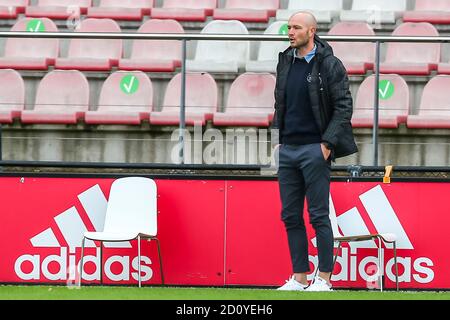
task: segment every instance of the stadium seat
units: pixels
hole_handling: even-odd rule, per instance
[[[273,116],[274,108],[274,92],[276,79],[272,74],[266,73],[243,73],[233,82],[229,91],[228,98],[224,112],[218,112],[214,113],[213,120],[214,125],[219,126],[245,126],[268,127]]]
[[[186,64],[187,70],[194,71],[221,72],[238,72],[240,67],[244,67],[249,58],[250,46],[249,41],[210,41],[204,40],[198,42],[195,54],[194,60],[187,60]],[[201,31],[202,34],[248,34],[248,30],[242,22],[235,20],[226,21],[222,20],[215,20],[208,23]]]
[[[12,123],[15,118],[19,118],[24,107],[25,101],[25,87],[24,82],[21,76],[17,71],[10,69],[2,69],[0,72],[0,123]]]
[[[393,73],[407,75],[429,75],[431,70],[436,70],[438,64],[440,60],[441,47],[440,43],[401,43],[389,42],[387,45],[385,62],[380,64],[380,73]],[[438,32],[434,26],[428,23],[403,23],[396,28],[391,35],[396,36],[439,36]]]
[[[7,38],[5,44],[4,57],[0,58],[0,68],[6,68],[32,70],[47,70],[49,65],[53,65],[59,53],[59,39],[47,39]],[[33,18],[22,18],[16,22],[11,31],[45,32],[57,32],[58,30],[54,22],[46,18],[41,18],[37,19]]]
[[[416,0],[415,5],[414,11],[408,11],[404,13],[403,18],[403,22],[427,22],[435,24],[450,24],[450,1],[446,0]]]
[[[144,15],[149,15],[154,2],[153,0],[100,0],[100,3],[98,7],[92,7],[88,9],[87,16],[91,18],[110,18],[116,20],[142,20]]]
[[[80,72],[76,70],[54,70],[45,75],[39,84],[37,91],[34,110],[23,110],[21,117],[22,123],[33,123],[37,124],[41,123],[50,124],[76,124],[78,120],[83,118],[86,111],[88,111],[89,103],[89,86],[86,77]]]
[[[213,77],[207,73],[187,73],[186,76],[185,119],[187,125],[205,125],[207,120],[211,120],[213,113],[217,110],[218,102],[218,92],[217,85]],[[152,112],[150,118],[150,123],[156,125],[178,125],[180,120],[180,107],[181,85],[181,74],[179,73],[173,77],[169,83],[165,92],[164,99],[161,112]]]
[[[119,62],[119,69],[124,70],[139,70],[153,72],[173,72],[176,68],[181,66],[181,42],[177,40],[134,40],[130,59],[121,59]],[[137,32],[140,33],[184,33],[184,30],[180,23],[175,20],[169,19],[165,20],[159,19],[150,19],[141,26]]]
[[[313,0],[289,0],[287,9],[283,9],[277,10],[276,16],[276,20],[283,20],[288,21],[291,16],[295,13],[301,10],[306,10],[312,12],[316,18],[318,23],[331,23],[333,18],[338,16],[343,7],[343,0],[319,0],[321,1]]]
[[[329,44],[332,46],[334,53],[343,63],[349,74],[365,74],[367,70],[372,70],[375,59],[375,44],[366,42],[330,42]],[[371,27],[365,22],[339,22],[329,30],[328,35],[357,35],[372,36],[376,34]]]
[[[23,13],[25,11],[25,7],[29,4],[29,0],[0,0],[0,19],[15,19],[19,13]]]
[[[140,125],[143,119],[148,120],[153,107],[153,92],[152,83],[146,74],[140,71],[129,72],[121,71],[117,71],[109,76],[105,81],[101,89],[97,111],[87,111],[85,117],[86,124],[119,124]]]
[[[449,92],[450,84],[450,76],[444,75],[439,75],[432,78],[425,86],[423,91],[419,110],[417,115],[410,115],[407,119],[407,128],[427,128],[431,129],[438,128],[450,129],[450,90]]]
[[[211,16],[213,11],[217,6],[217,0],[164,0],[161,8],[153,8],[151,13],[151,17],[155,19],[174,19],[178,21],[197,21],[204,22],[207,16]]]
[[[275,16],[276,12],[279,7],[279,0],[226,0],[224,8],[220,8],[214,9],[213,18],[217,20],[237,20],[245,22],[263,22],[267,23],[270,17]]]
[[[380,74],[379,91],[379,128],[398,128],[400,123],[405,123],[409,112],[409,91],[408,86],[404,79],[400,76],[395,74]],[[356,95],[355,106],[352,119],[352,127],[373,127],[374,105],[375,75],[371,75],[364,80],[361,84]]]
[[[55,67],[59,69],[71,69],[97,71],[106,71],[110,70],[112,66],[116,66],[119,60],[122,56],[122,39],[72,39],[69,46],[68,57],[56,59]],[[115,21],[110,19],[97,19],[89,18],[82,21],[79,26],[75,31],[78,32],[107,32],[120,33],[121,29]]]
[[[26,7],[25,15],[29,17],[45,17],[53,19],[66,19],[72,17],[78,17],[82,14],[86,13],[88,7],[92,6],[92,0],[38,0],[36,5]]]
[[[284,41],[264,41],[260,42],[257,60],[255,61],[248,61],[246,65],[246,71],[251,72],[266,72],[275,73],[278,60],[277,61],[279,52],[283,52],[285,50],[290,46],[288,40]],[[265,30],[264,34],[275,34],[286,35],[287,39],[287,21],[277,21],[273,23]]]
[[[157,188],[155,181],[149,178],[141,177],[124,177],[116,180],[112,183],[107,204],[103,230],[95,232],[84,232],[82,240],[81,258],[79,268],[80,275],[78,284],[80,287],[83,276],[83,265],[85,240],[101,241],[100,250],[103,246],[103,242],[123,242],[133,240],[137,240],[138,276],[138,286],[141,287],[141,265],[142,261],[141,256],[141,239],[155,240],[157,244],[158,256],[160,264],[161,281],[164,285],[164,280],[162,263],[160,245],[157,236],[157,220],[158,210],[157,201],[158,197]],[[102,274],[103,261],[100,261],[100,274]]]
[[[406,11],[407,0],[353,0],[351,10],[345,10],[341,11],[340,18],[341,21],[363,21],[372,24],[394,24],[399,17]]]

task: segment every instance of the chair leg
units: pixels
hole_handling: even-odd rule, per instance
[[[330,275],[330,280],[331,282],[331,278],[333,274],[335,264],[337,260],[337,258],[339,254],[341,246],[341,242],[339,240],[338,242],[338,246],[336,250],[336,252],[333,259],[332,271]]]
[[[380,237],[376,237],[378,238],[378,273],[380,290],[382,293],[383,289],[383,273],[382,252],[382,248],[381,241],[382,241]]]
[[[161,253],[159,240],[157,238],[153,238],[155,239],[157,243],[158,253],[159,258],[160,266],[161,277],[162,285],[164,285],[164,278],[163,269]]]
[[[102,259],[103,253],[103,241],[100,241],[100,261],[99,265],[100,275],[100,284],[103,285],[103,276],[102,265],[103,257]]]
[[[396,284],[396,290],[399,291],[399,287],[398,272],[397,256],[396,249],[396,241],[393,241],[394,257],[395,270]]]
[[[140,250],[141,252],[140,247],[141,238],[139,235],[137,239],[138,241],[138,277],[139,289],[141,286],[141,261]]]
[[[83,265],[84,251],[85,241],[85,237],[83,237],[82,242],[81,254],[79,272],[79,284],[77,285],[81,286],[82,277],[83,269]]]

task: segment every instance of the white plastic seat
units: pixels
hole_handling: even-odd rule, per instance
[[[288,20],[295,13],[301,10],[305,10],[313,13],[318,23],[328,23],[332,22],[333,18],[338,16],[343,7],[343,0],[289,0],[288,7],[287,9],[283,9],[277,10],[276,16],[276,20]]]
[[[355,234],[348,234],[342,235],[339,230],[338,220],[332,198],[330,193],[329,200],[329,215],[331,223],[334,241],[337,246],[333,261],[333,271],[342,243],[368,241],[372,241],[377,240],[376,248],[378,249],[378,261],[377,265],[378,271],[378,280],[380,291],[383,291],[383,283],[384,267],[381,265],[384,260],[382,248],[382,243],[387,244],[391,244],[393,248],[395,269],[396,289],[398,292],[399,288],[398,273],[397,254],[396,249],[397,235],[391,232],[381,233],[370,233],[367,229],[367,233]]]
[[[29,17],[46,17],[52,19],[67,19],[73,17],[80,17],[80,14],[85,14],[87,10],[92,4],[92,0],[38,0],[36,5],[27,6],[25,11],[25,15]]]
[[[25,7],[29,4],[29,0],[0,0],[0,19],[15,19],[19,13],[23,13],[25,11]]]
[[[87,239],[101,242],[100,250],[102,250],[102,242],[120,242],[133,240],[137,239],[138,253],[138,279],[139,287],[141,287],[141,239],[149,239],[157,242],[162,284],[164,284],[164,280],[160,248],[159,241],[157,237],[157,187],[155,181],[151,179],[142,177],[128,177],[117,179],[112,183],[105,216],[104,230],[100,232],[85,232],[83,236],[81,253],[79,285],[81,285],[83,270],[83,261],[85,241]],[[103,264],[100,263],[100,270]]]
[[[277,61],[279,52],[282,52],[289,47],[289,42],[286,40],[285,42],[279,41],[262,41],[259,48],[257,60],[253,61],[248,61],[246,65],[246,72],[266,72],[275,73],[278,60]],[[276,21],[269,26],[265,31],[264,34],[278,34],[283,35],[287,30],[287,21]]]
[[[403,22],[427,22],[435,24],[450,24],[450,1],[446,0],[415,0],[415,7],[413,11],[408,11],[404,13],[403,18]]]
[[[406,9],[407,0],[353,0],[351,10],[342,10],[340,16],[340,21],[364,21],[370,24],[382,24],[387,23],[394,24],[399,17],[403,14]]]
[[[249,58],[250,46],[249,41],[208,41],[204,40],[198,42],[195,55],[194,60],[186,60],[186,66],[187,70],[192,71],[221,72],[238,72],[239,68],[244,67]],[[222,20],[215,20],[208,23],[201,31],[202,34],[248,34],[248,30],[242,22],[235,20],[224,21]]]

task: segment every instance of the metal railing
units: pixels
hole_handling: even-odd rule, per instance
[[[113,39],[136,40],[178,40],[182,42],[182,59],[181,71],[182,75],[180,101],[180,134],[179,138],[181,163],[184,163],[184,136],[185,128],[186,66],[187,41],[202,40],[243,41],[287,41],[286,35],[266,35],[260,34],[242,35],[220,34],[182,34],[160,33],[155,34],[141,33],[113,33],[77,32],[0,32],[0,38],[47,38],[70,39]],[[378,139],[379,107],[379,83],[380,49],[381,43],[387,42],[428,43],[446,43],[450,42],[450,37],[446,36],[431,36],[429,37],[417,36],[342,36],[320,35],[321,39],[328,41],[341,42],[370,42],[376,44],[375,67],[375,74],[376,78],[374,92],[374,122],[372,139],[373,141],[373,166],[378,166]],[[0,161],[2,161],[1,154],[1,125],[0,128]]]

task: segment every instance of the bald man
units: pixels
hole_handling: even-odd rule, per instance
[[[317,25],[315,17],[309,12],[299,12],[290,17],[288,24],[288,32],[290,47],[279,55],[275,93],[275,103],[274,128],[279,130],[279,159],[278,178],[280,195],[282,206],[281,217],[286,229],[293,271],[288,281],[277,290],[330,291],[332,286],[330,281],[333,265],[333,235],[329,215],[329,200],[331,161],[357,152],[350,122],[353,108],[347,73],[341,61],[333,55],[332,48],[316,35]],[[318,257],[318,271],[310,285],[306,276],[310,271],[308,256],[308,240],[303,216],[305,197],[308,204],[309,217],[316,234]]]

